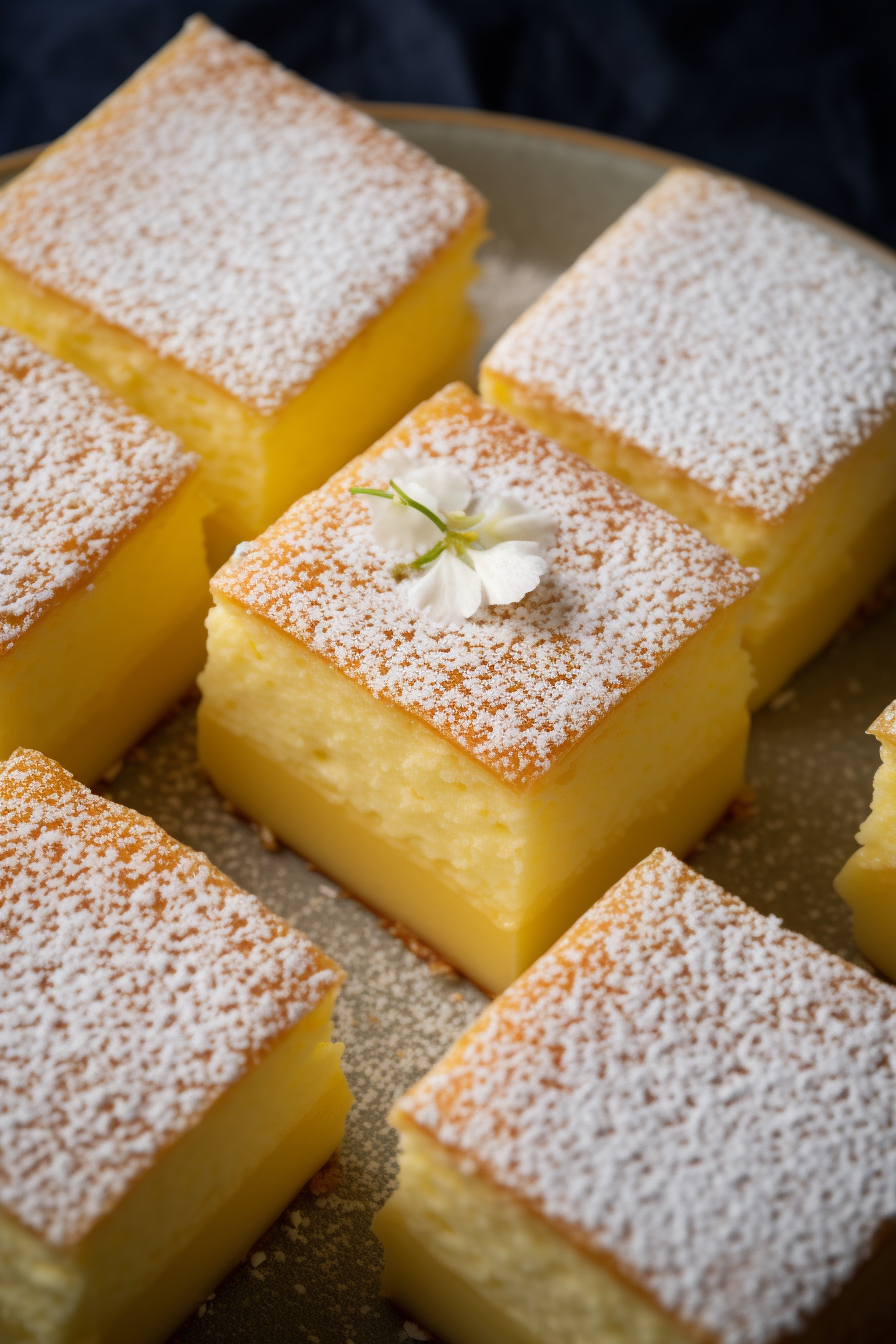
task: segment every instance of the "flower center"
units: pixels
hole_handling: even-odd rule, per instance
[[[392,573],[395,578],[405,577],[411,570],[418,570],[433,562],[446,550],[451,550],[461,559],[469,547],[477,543],[478,535],[475,529],[486,515],[482,514],[468,516],[462,512],[452,511],[443,518],[404,491],[395,480],[389,480],[390,490],[382,490],[370,487],[352,487],[349,492],[353,495],[367,495],[386,499],[401,506],[415,509],[437,526],[443,535],[431,548],[411,562],[393,566]]]

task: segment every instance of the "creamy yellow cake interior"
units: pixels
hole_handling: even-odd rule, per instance
[[[560,934],[586,906],[658,840],[685,853],[726,807],[740,785],[748,725],[749,666],[740,644],[749,577],[714,549],[589,468],[454,386],[422,407],[365,457],[293,511],[216,577],[199,722],[200,758],[224,794],[373,906],[406,923],[478,982],[494,990],[507,984]],[[385,606],[381,629],[372,634],[374,657],[394,673],[414,635],[383,557],[362,533],[356,585],[326,599],[333,604],[333,637],[346,657],[315,642],[301,612],[286,614],[281,581],[308,597],[311,620],[327,619],[303,559],[311,538],[338,538],[359,516],[348,487],[377,474],[376,457],[399,444],[421,447],[436,440],[463,444],[485,479],[519,452],[535,455],[528,490],[549,492],[561,520],[565,503],[592,494],[607,532],[586,538],[571,531],[570,548],[603,545],[643,585],[642,561],[626,558],[622,531],[638,527],[682,561],[674,581],[698,583],[703,610],[699,624],[674,639],[674,647],[636,674],[637,643],[667,619],[652,590],[661,572],[650,576],[645,609],[631,618],[630,683],[603,711],[584,711],[584,731],[569,730],[549,768],[514,767],[514,752],[525,757],[539,730],[519,728],[515,749],[474,741],[479,676],[472,667],[468,699],[441,732],[430,713],[390,692],[374,695],[355,670],[355,632],[339,635],[339,616],[353,603],[363,624],[371,603]],[[532,719],[537,697],[562,697],[562,688],[524,663],[508,672],[525,687],[526,700],[515,709],[518,725]],[[578,654],[558,635],[559,657],[581,658],[595,684],[600,675],[593,636],[587,620],[569,639],[582,639]],[[441,658],[452,665],[470,638],[466,630],[444,634]],[[424,674],[411,657],[402,683],[411,688]],[[327,593],[329,560],[314,573]],[[582,672],[573,694],[588,697]],[[509,626],[517,613],[503,609]]]
[[[881,764],[875,776],[871,811],[855,837],[861,846],[849,859],[835,880],[835,888],[853,910],[855,939],[860,950],[869,961],[892,979],[896,979],[896,701],[881,714],[868,731],[880,740]]]
[[[11,1020],[21,988],[14,982],[0,1013],[0,1279],[0,1339],[16,1344],[159,1344],[200,1303],[338,1145],[351,1099],[339,1064],[342,1047],[331,1042],[331,1012],[341,975],[335,965],[210,866],[138,815],[94,797],[36,752],[18,753],[0,769],[0,910],[6,914],[0,952],[11,950],[27,973],[42,974],[60,1038],[44,1059],[37,1048],[26,1068],[14,1053]],[[28,1106],[37,1162],[54,1158],[70,1176],[37,1179],[15,1129]],[[18,918],[23,882],[47,926],[44,937]],[[105,1003],[106,1032],[77,990],[78,973]],[[121,1098],[116,1119],[103,1125],[101,1104],[92,1112],[92,1090]],[[156,967],[122,978],[120,966],[136,949]],[[65,938],[73,976],[54,966],[52,937]],[[82,862],[76,879],[62,867],[62,852],[74,842]],[[79,1079],[78,1048],[96,1047],[92,1075]],[[161,913],[156,921],[134,897],[149,890]],[[41,1102],[41,1074],[54,1076],[55,1097]],[[115,1061],[126,1034],[130,1058]],[[204,1041],[203,1057],[190,1055]]]
[[[415,1319],[430,1324],[448,1344],[595,1344],[692,1344],[693,1337],[646,1302],[643,1296],[488,1181],[460,1169],[458,1163],[426,1134],[397,1114],[393,1118],[401,1137],[399,1188],[373,1221],[386,1255],[381,1291]]]
[[[204,658],[204,617],[209,599],[202,522],[209,506],[198,482],[196,458],[183,452],[177,441],[105,394],[80,373],[41,353],[18,335],[0,330],[0,423],[2,427],[0,523],[4,551],[0,583],[0,758],[23,746],[34,747],[57,759],[87,783],[94,780],[146,731],[193,682]]]
[[[895,992],[767,919],[659,850],[634,869],[509,990],[499,997],[436,1066],[397,1103],[390,1118],[402,1141],[398,1187],[373,1222],[385,1252],[382,1292],[445,1344],[737,1344],[811,1340],[815,1344],[866,1344],[889,1337],[896,1314],[894,1242],[885,1235],[895,1178],[876,1190],[863,1178],[869,1164],[887,1163],[896,1143],[890,1110],[896,1090],[892,1065],[881,1068],[876,1026],[895,1021]],[[792,984],[799,985],[801,1011],[793,1011]],[[837,1228],[813,1216],[824,1205]]]
[[[475,273],[473,255],[484,234],[485,203],[462,179],[359,113],[226,36],[204,19],[192,19],[181,35],[90,117],[47,151],[0,199],[0,319],[90,374],[201,454],[205,486],[217,507],[208,529],[215,568],[239,539],[255,535],[299,495],[315,487],[416,402],[464,369],[477,329],[465,292]]]
[[[896,324],[896,285],[891,274],[801,222],[774,213],[735,184],[697,170],[675,170],[604,235],[498,343],[482,365],[483,396],[599,465],[761,571],[745,639],[758,677],[752,706],[760,705],[829,638],[857,603],[896,561],[896,385],[890,352]]]

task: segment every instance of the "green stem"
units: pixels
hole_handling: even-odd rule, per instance
[[[444,539],[440,539],[431,549],[424,554],[418,557],[411,563],[409,567],[415,569],[419,569],[438,558],[445,548],[446,543]]]
[[[448,530],[447,525],[433,512],[421,503],[415,500],[400,488],[393,479],[389,481],[390,486],[405,505],[415,508],[431,521],[445,534]]]
[[[393,496],[391,492],[373,488],[359,487],[352,487],[349,492],[353,495],[369,495],[392,500]]]

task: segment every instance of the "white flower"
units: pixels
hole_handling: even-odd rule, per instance
[[[475,570],[453,553],[446,550],[441,553],[434,562],[423,571],[422,577],[407,586],[406,595],[408,603],[440,625],[459,625],[477,611],[482,601],[482,583]]]
[[[390,484],[383,491],[359,486],[352,491],[363,495],[370,511],[375,538],[383,550],[406,561],[396,568],[399,576],[420,574],[405,590],[409,604],[440,625],[459,626],[483,605],[515,604],[535,588],[548,567],[545,551],[551,544],[555,529],[552,519],[509,496],[475,500],[468,480],[457,467],[440,460],[418,458],[393,449],[380,459],[378,465]]]

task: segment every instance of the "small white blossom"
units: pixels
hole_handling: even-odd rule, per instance
[[[475,499],[468,480],[458,468],[444,461],[418,458],[399,450],[389,450],[377,464],[390,483],[387,490],[358,487],[352,492],[363,495],[370,511],[375,539],[383,550],[405,562],[395,568],[400,576],[419,574],[405,589],[408,604],[442,626],[459,626],[482,606],[516,603],[536,588],[548,566],[545,552],[552,542],[555,529],[552,519],[509,496]]]
[[[458,625],[477,611],[482,601],[482,583],[475,570],[456,555],[446,550],[441,553],[434,562],[425,569],[420,578],[408,585],[406,595],[408,603],[440,625]]]

